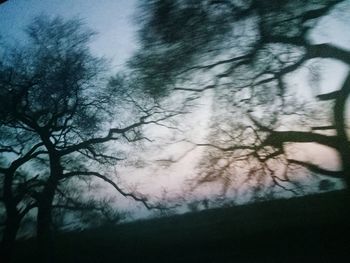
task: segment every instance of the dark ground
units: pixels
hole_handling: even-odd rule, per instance
[[[350,206],[343,192],[338,191],[330,193],[284,200],[277,200],[236,207],[215,209],[165,218],[134,222],[112,227],[106,227],[78,232],[63,233],[57,236],[55,241],[57,262],[82,262],[86,263],[95,262],[250,262],[323,262],[327,263],[340,262],[350,262]],[[18,248],[16,252],[16,262],[35,262],[35,240],[18,241]]]

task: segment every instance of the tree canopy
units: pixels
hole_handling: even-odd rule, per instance
[[[130,63],[144,82],[144,89],[155,96],[163,96],[177,90],[201,93],[209,89],[213,89],[218,103],[223,103],[225,110],[221,112],[227,119],[220,124],[234,123],[229,132],[225,131],[220,135],[214,131],[215,143],[202,143],[201,146],[213,147],[226,155],[237,156],[233,160],[237,165],[243,154],[250,163],[254,160],[261,164],[248,171],[257,174],[268,174],[273,181],[282,186],[284,181],[289,181],[286,174],[278,175],[265,164],[282,157],[284,164],[304,166],[312,172],[338,178],[343,178],[349,186],[350,174],[349,165],[350,151],[346,125],[346,102],[350,93],[349,74],[345,79],[341,87],[332,87],[332,92],[325,94],[320,90],[316,90],[314,111],[296,96],[290,76],[313,63],[319,63],[325,59],[332,59],[350,66],[350,51],[330,43],[317,43],[312,35],[321,20],[331,14],[348,8],[349,2],[340,0],[298,1],[299,0],[265,1],[208,0],[204,1],[153,1],[144,2],[140,5],[142,26],[139,32],[141,48]],[[337,151],[341,157],[342,171],[331,171],[308,161],[289,159],[287,146],[292,143],[315,143],[329,147]],[[316,118],[310,111],[317,112],[322,101],[329,101],[330,116],[323,115],[323,119]],[[288,126],[294,116],[308,116],[309,123],[303,122]],[[201,178],[202,181],[212,181],[223,176],[221,171]],[[206,166],[213,166],[213,162]]]
[[[28,38],[23,45],[5,49],[0,65],[0,113],[1,195],[6,212],[5,227],[3,238],[3,249],[9,254],[21,221],[28,211],[37,207],[37,233],[42,261],[50,261],[52,256],[50,249],[52,245],[52,212],[55,207],[65,208],[77,204],[76,208],[85,206],[78,204],[85,200],[78,200],[68,203],[72,196],[67,195],[69,189],[77,183],[75,179],[88,183],[94,178],[100,179],[110,185],[120,194],[141,203],[148,209],[155,208],[160,206],[150,204],[145,196],[122,189],[114,180],[115,173],[110,168],[125,157],[114,142],[121,141],[129,143],[145,139],[142,133],[142,126],[148,124],[157,124],[178,113],[163,111],[159,105],[148,103],[145,107],[127,91],[127,85],[132,85],[132,81],[124,77],[110,79],[107,63],[104,59],[97,57],[90,52],[89,45],[94,34],[79,20],[67,20],[42,16],[35,18],[26,31]],[[93,208],[91,201],[86,207]]]

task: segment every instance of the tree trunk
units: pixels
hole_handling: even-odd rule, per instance
[[[350,72],[349,72],[344,82],[342,87],[339,91],[335,101],[333,112],[334,116],[334,122],[338,139],[338,151],[340,155],[342,164],[342,168],[344,175],[344,180],[346,184],[348,196],[350,202],[350,151],[349,140],[347,132],[346,121],[346,111],[347,113],[346,104],[347,100],[350,94]]]
[[[37,235],[38,255],[40,262],[54,262],[53,254],[54,248],[54,242],[52,230],[52,205],[58,181],[50,177],[40,197],[38,205],[37,226]]]
[[[8,213],[7,218],[5,222],[5,226],[2,238],[1,251],[2,256],[1,257],[3,261],[0,261],[6,263],[13,261],[12,260],[13,252],[15,244],[17,233],[19,229],[21,218],[18,214],[14,214]]]
[[[2,257],[5,262],[11,262],[12,255],[15,243],[16,236],[18,231],[21,219],[21,215],[19,213],[17,209],[17,205],[13,197],[12,189],[12,185],[14,173],[16,169],[12,168],[7,170],[4,174],[4,181],[3,200],[5,205],[6,213],[6,217],[5,226],[2,239],[1,249]]]
[[[54,152],[49,153],[50,163],[50,176],[40,196],[38,204],[37,227],[37,235],[38,255],[39,261],[43,263],[54,262],[54,241],[52,227],[52,206],[55,193],[56,189],[58,185],[59,179],[62,173],[62,168],[60,164],[60,157]]]
[[[53,238],[51,220],[52,222],[51,213],[52,207],[50,202],[53,198],[49,196],[41,196],[46,201],[41,202],[38,207],[37,224],[37,243],[38,249],[37,253],[39,262],[54,262],[53,254],[54,246],[53,242],[54,242]]]

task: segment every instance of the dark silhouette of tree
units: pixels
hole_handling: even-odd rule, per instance
[[[6,261],[10,261],[16,236],[22,220],[30,210],[37,206],[36,200],[31,195],[42,186],[42,182],[39,178],[39,174],[34,174],[34,171],[26,171],[23,166],[30,164],[37,156],[48,153],[42,149],[43,144],[34,140],[31,135],[21,131],[11,124],[5,125],[6,119],[2,119],[1,124],[1,163],[0,167],[1,181],[0,189],[1,195],[0,200],[4,207],[5,218],[3,224],[4,226],[2,236],[2,258]],[[2,105],[6,105],[6,97],[1,97]]]
[[[250,171],[263,175],[267,173],[275,183],[281,185],[286,178],[278,177],[266,164],[271,160],[283,159],[287,165],[302,166],[313,172],[337,178],[343,178],[348,186],[350,185],[350,148],[346,125],[346,104],[350,90],[350,77],[349,73],[340,87],[332,87],[333,91],[325,94],[318,90],[315,99],[331,109],[330,121],[323,126],[322,122],[309,124],[307,129],[304,125],[291,126],[284,123],[300,113],[298,106],[302,101],[291,102],[287,99],[294,93],[293,86],[287,79],[290,75],[312,63],[326,59],[333,59],[350,66],[350,51],[329,43],[316,43],[311,35],[320,20],[333,12],[338,12],[349,7],[348,1],[336,0],[301,1],[297,0],[269,1],[254,0],[250,1],[223,0],[187,1],[155,1],[142,2],[140,9],[142,26],[139,32],[141,48],[129,63],[144,82],[144,89],[155,96],[163,96],[175,91],[186,91],[200,94],[209,89],[214,90],[215,98],[225,97],[225,107],[235,110],[240,110],[247,120],[241,121],[242,117],[231,114],[232,122],[238,121],[234,133],[228,134],[226,142],[219,144],[208,143],[199,145],[213,147],[226,155],[236,156],[235,160],[244,156],[248,162],[257,162]],[[288,158],[286,146],[292,143],[314,143],[330,147],[340,154],[342,167],[341,171],[331,171],[309,162]],[[215,176],[206,179],[213,180]]]
[[[178,112],[164,112],[158,104],[141,106],[125,92],[131,82],[122,77],[115,78],[107,84],[107,65],[103,59],[95,57],[89,50],[89,44],[94,33],[85,28],[79,20],[71,20],[65,21],[60,18],[37,17],[27,28],[28,41],[22,46],[6,50],[0,66],[1,134],[1,152],[4,165],[0,171],[2,175],[2,200],[5,204],[8,240],[4,234],[4,248],[9,247],[14,239],[21,219],[32,207],[37,206],[37,235],[40,261],[52,262],[53,239],[52,234],[52,217],[57,191],[62,190],[63,183],[74,179],[89,180],[93,177],[108,183],[120,194],[140,202],[150,209],[158,206],[149,204],[146,197],[135,193],[130,193],[118,186],[102,167],[114,164],[124,158],[116,149],[117,145],[111,142],[133,142],[145,139],[142,133],[142,126],[148,124],[160,124]],[[127,114],[126,109],[134,109],[131,116]],[[27,172],[23,176],[19,168]],[[19,207],[20,203],[25,203],[25,207]]]
[[[284,151],[278,151],[272,147],[261,145],[268,134],[255,125],[249,114],[249,109],[242,107],[236,107],[229,103],[230,97],[225,96],[221,98],[215,98],[215,102],[220,102],[216,108],[226,105],[231,105],[218,109],[214,109],[208,143],[200,143],[195,145],[206,148],[199,165],[199,175],[195,178],[193,186],[195,188],[204,184],[219,184],[221,196],[227,194],[232,198],[238,198],[244,196],[249,199],[271,199],[283,194],[303,194],[312,191],[311,184],[313,185],[323,178],[322,173],[314,171],[307,173],[304,168],[297,163],[307,157],[307,153],[298,157],[303,146],[299,145],[296,148],[293,144],[285,145]],[[328,122],[325,118],[325,111],[312,103],[297,105],[297,100],[290,101],[289,97],[285,104],[284,114],[280,113],[272,128],[284,130],[294,129],[307,130],[314,125]],[[264,114],[263,120],[273,119],[277,116],[269,109],[259,111]],[[340,173],[333,171],[331,177],[342,178]],[[287,114],[287,108],[293,109],[292,114]],[[293,159],[297,157],[299,161]],[[272,106],[268,103],[267,107]]]
[[[63,230],[86,229],[84,228],[103,226],[112,226],[127,218],[128,214],[114,207],[118,202],[116,196],[105,198],[97,197],[93,195],[85,196],[88,192],[83,189],[87,186],[84,184],[69,186],[68,181],[64,185],[58,188],[53,206],[53,224],[56,232]],[[90,190],[89,192],[95,191],[99,191],[96,187],[94,190]]]

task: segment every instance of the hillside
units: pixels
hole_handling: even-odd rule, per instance
[[[199,262],[339,262],[342,258],[350,258],[350,236],[349,211],[345,195],[341,190],[328,193],[290,199],[270,201],[229,208],[214,209],[193,213],[149,220],[139,221],[124,224],[113,227],[105,227],[76,232],[64,233],[56,236],[57,262]],[[34,240],[20,241],[16,257],[16,262],[24,262],[35,258],[34,248],[35,244]]]

